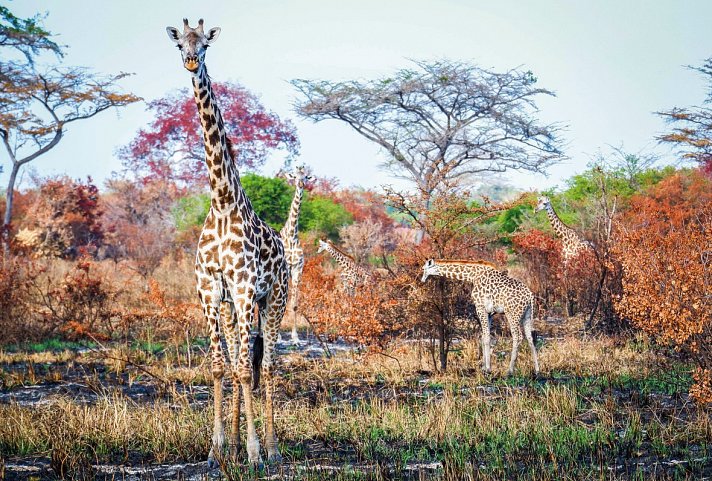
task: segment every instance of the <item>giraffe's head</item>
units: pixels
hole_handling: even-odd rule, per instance
[[[420,282],[425,282],[430,275],[436,276],[440,275],[439,266],[435,263],[434,259],[430,259],[426,261],[423,267],[423,275]]]
[[[314,179],[314,177],[307,174],[305,166],[301,165],[296,167],[293,172],[286,173],[287,180],[294,183],[294,185],[303,188],[306,184],[308,182]]]
[[[320,239],[318,248],[317,253],[320,253],[324,251],[328,248],[329,244],[328,241],[324,241]]]
[[[204,32],[203,19],[200,19],[196,28],[191,28],[188,23],[188,19],[183,19],[184,26],[182,35],[175,27],[166,27],[169,38],[173,41],[181,52],[183,63],[186,69],[192,72],[197,72],[200,66],[203,64],[207,47],[215,41],[219,35],[220,31],[219,27],[212,28],[206,33]]]
[[[537,198],[537,205],[534,210],[535,214],[542,210],[547,210],[550,205],[550,199],[545,196],[541,196]]]

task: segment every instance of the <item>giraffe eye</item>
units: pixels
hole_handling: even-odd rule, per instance
[[[182,45],[178,44],[175,46],[180,50],[184,49],[183,48]]]

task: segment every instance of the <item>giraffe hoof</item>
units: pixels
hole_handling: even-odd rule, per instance
[[[229,450],[229,458],[233,463],[237,463],[239,455],[240,448],[240,444],[231,444]]]
[[[279,464],[283,463],[282,462],[282,458],[281,454],[277,451],[268,455],[268,463],[272,465]]]
[[[218,469],[220,468],[220,464],[214,456],[212,451],[211,449],[207,462],[208,470],[213,470]]]

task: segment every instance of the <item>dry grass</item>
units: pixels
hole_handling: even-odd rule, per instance
[[[571,338],[547,343],[540,349],[543,379],[531,380],[529,353],[523,349],[518,366],[525,376],[484,378],[478,371],[479,351],[475,342],[464,343],[452,357],[452,368],[442,375],[431,371],[428,354],[416,344],[405,344],[388,353],[363,356],[347,354],[328,359],[307,360],[295,353],[282,356],[278,390],[277,427],[289,475],[297,479],[381,479],[384,472],[405,473],[405,467],[418,462],[441,462],[445,470],[431,473],[447,479],[495,479],[499,478],[556,479],[564,471],[573,479],[690,479],[709,474],[712,423],[708,412],[695,409],[686,397],[690,373],[649,352],[639,341],[621,345],[606,337],[586,339]],[[118,394],[106,395],[88,406],[61,397],[41,406],[0,405],[0,418],[12,420],[0,425],[0,449],[4,456],[49,455],[57,469],[70,473],[97,462],[107,463],[187,461],[202,459],[207,455],[212,415],[210,408],[195,404],[190,393],[175,386],[209,384],[210,378],[199,351],[194,353],[190,367],[185,351],[171,349],[128,349],[123,345],[104,352],[32,354],[0,353],[1,363],[75,363],[88,369],[103,365],[107,377],[86,382],[161,383],[162,395],[148,403],[138,403]],[[358,469],[349,475],[297,471],[293,466],[320,463],[381,466],[368,474]],[[242,479],[242,469],[226,468],[230,478]],[[506,368],[506,362],[499,358],[495,364],[500,375]],[[683,461],[675,467],[664,462]]]

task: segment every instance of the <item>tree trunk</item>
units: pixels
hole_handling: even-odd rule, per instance
[[[439,335],[439,355],[440,371],[445,372],[447,368],[447,353],[448,355],[446,344],[446,331],[445,320],[441,318],[438,335]]]
[[[12,217],[12,213],[14,196],[14,187],[21,164],[13,162],[12,171],[11,169],[6,192],[6,205],[2,228],[0,233],[2,237],[3,251],[6,258],[9,254],[10,244],[10,226]]]

